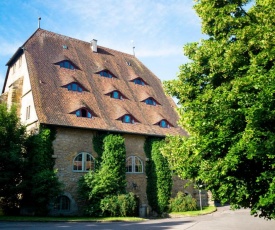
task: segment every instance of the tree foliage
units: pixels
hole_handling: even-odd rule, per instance
[[[184,50],[185,54],[192,62],[182,65],[177,79],[165,83],[166,90],[172,95],[179,99],[180,124],[189,132],[191,138],[172,137],[164,150],[165,154],[172,156],[170,162],[182,177],[203,181],[213,193],[215,197],[223,202],[228,202],[236,207],[250,207],[252,214],[270,218],[275,218],[275,152],[275,69],[274,65],[275,57],[275,17],[274,0],[256,0],[248,7],[249,0],[198,0],[195,5],[195,9],[202,20],[202,30],[208,37],[199,41],[185,45]]]
[[[25,128],[20,124],[19,120],[16,115],[16,108],[12,107],[10,112],[5,104],[0,104],[0,164],[0,205],[4,210],[6,212],[17,208],[19,204],[19,185],[22,179],[23,162],[24,149],[24,145],[26,137],[25,132]]]

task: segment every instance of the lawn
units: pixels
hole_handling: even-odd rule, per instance
[[[20,221],[41,222],[61,221],[76,222],[84,221],[91,222],[112,222],[117,221],[128,222],[143,221],[147,220],[146,218],[132,217],[102,217],[98,218],[94,217],[47,217],[25,216],[8,216],[0,215],[0,221]],[[175,212],[169,213],[169,216],[172,217],[194,216],[209,214],[216,211],[216,207],[212,206],[208,206],[210,207],[203,207],[203,210],[192,211],[182,212]]]
[[[169,213],[170,218],[171,217],[175,217],[190,216],[195,216],[209,214],[214,212],[218,209],[214,206],[209,206],[207,207],[203,207],[203,209],[201,210],[192,211],[180,212],[175,212]]]

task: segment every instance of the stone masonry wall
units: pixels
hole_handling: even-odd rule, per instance
[[[71,209],[71,213],[76,214],[78,213],[78,204],[80,203],[77,198],[77,187],[79,178],[84,175],[84,172],[73,172],[73,161],[77,154],[84,152],[90,153],[93,157],[97,157],[92,145],[92,139],[96,132],[96,131],[81,129],[69,128],[65,128],[58,127],[56,138],[53,144],[54,149],[55,167],[58,171],[58,176],[65,186],[65,193],[71,200],[74,205]],[[145,138],[146,136],[126,134],[122,136],[125,138],[126,154],[126,158],[130,156],[136,156],[140,158],[143,163],[143,173],[126,173],[127,184],[126,191],[135,193],[139,198],[140,206],[148,205],[147,197],[146,193],[147,179],[145,171],[146,157],[143,149]],[[172,197],[175,197],[178,191],[184,192],[196,197],[197,194],[191,186],[185,188],[186,180],[181,180],[177,177],[173,175],[173,180]]]

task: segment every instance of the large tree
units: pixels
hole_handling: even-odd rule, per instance
[[[172,137],[163,151],[165,155],[169,155],[171,164],[182,177],[194,179],[197,183],[202,183],[213,192],[215,198],[223,202],[229,202],[232,206],[250,208],[252,214],[270,218],[275,218],[275,85],[275,15],[274,0],[198,0],[194,7],[202,21],[202,32],[206,34],[206,39],[185,45],[184,50],[185,54],[192,61],[181,66],[179,75],[177,79],[165,83],[166,90],[172,95],[179,99],[179,105],[180,123],[190,134],[189,138]]]

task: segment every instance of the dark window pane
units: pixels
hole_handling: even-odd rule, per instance
[[[79,110],[76,111],[76,116],[79,117],[81,116],[81,111]]]
[[[119,92],[118,91],[114,91],[112,94],[112,98],[119,99],[120,97]]]
[[[160,123],[160,126],[164,128],[167,128],[168,126],[167,122],[164,120],[163,119]]]
[[[72,89],[73,91],[77,91],[77,89],[78,85],[76,83],[72,83]]]
[[[81,112],[82,117],[87,117],[87,111],[84,109],[82,109]]]
[[[125,115],[123,120],[124,120],[125,123],[131,123],[131,117],[129,115]]]

